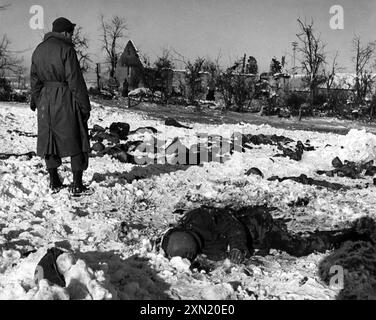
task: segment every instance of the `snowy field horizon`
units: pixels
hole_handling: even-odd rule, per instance
[[[363,175],[354,179],[338,176],[321,176],[316,171],[333,169],[332,160],[336,157],[342,160],[365,163],[376,159],[376,136],[365,130],[352,129],[345,135],[278,128],[267,125],[256,125],[243,122],[236,124],[216,124],[184,123],[192,129],[165,126],[162,120],[154,119],[130,109],[121,109],[93,102],[89,126],[99,125],[107,129],[113,122],[127,122],[132,130],[142,127],[157,128],[157,133],[144,132],[135,135],[130,139],[147,141],[156,138],[170,143],[178,138],[187,148],[194,144],[198,135],[230,137],[235,133],[259,135],[280,135],[296,141],[308,142],[315,150],[304,151],[301,161],[275,156],[279,149],[272,145],[254,145],[243,153],[236,150],[222,162],[210,162],[200,165],[146,164],[142,165],[123,163],[108,155],[90,158],[89,168],[84,174],[84,183],[94,190],[92,195],[73,199],[66,188],[55,194],[51,193],[43,159],[36,157],[12,157],[0,160],[0,300],[45,299],[137,299],[258,300],[290,299],[335,300],[342,288],[323,282],[318,275],[319,263],[333,252],[313,253],[307,256],[296,257],[275,249],[265,256],[253,256],[244,264],[234,264],[227,260],[209,272],[192,269],[188,260],[177,257],[170,260],[161,252],[156,250],[154,241],[179,219],[178,209],[190,210],[205,205],[238,207],[263,205],[276,208],[272,213],[274,218],[283,218],[292,232],[341,229],[350,226],[353,221],[364,216],[376,218],[375,186],[372,177]],[[0,102],[0,154],[26,154],[36,150],[37,118],[26,104],[6,103]],[[67,289],[42,281],[38,287],[32,282],[36,265],[48,249],[56,246],[69,250],[76,261],[68,278],[78,284]],[[303,184],[290,180],[267,180],[272,177],[297,177],[301,175],[343,185],[347,188],[336,190]],[[65,159],[58,172],[67,186],[72,181],[69,159]],[[356,295],[372,295],[367,287],[353,289]],[[264,177],[245,173],[253,167],[260,169]],[[124,224],[129,227],[126,237],[118,237]],[[292,205],[300,199],[310,200],[305,206]],[[375,281],[370,274],[369,282]]]

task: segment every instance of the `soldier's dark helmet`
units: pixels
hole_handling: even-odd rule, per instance
[[[175,228],[169,230],[163,237],[161,245],[167,256],[170,258],[177,256],[188,259],[192,261],[195,259],[201,250],[201,243],[199,237],[191,230],[180,228]]]

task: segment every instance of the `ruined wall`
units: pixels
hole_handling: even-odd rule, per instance
[[[186,86],[186,71],[184,70],[171,70],[171,72],[169,82],[171,89],[171,91],[180,94],[184,95],[187,94],[188,89]],[[201,97],[202,100],[206,97],[207,89],[209,82],[210,78],[210,74],[207,72],[201,72],[200,74],[200,78],[201,84],[203,88],[203,93]]]
[[[119,90],[123,91],[123,84],[125,80],[128,82],[128,87],[129,91],[144,86],[150,86],[150,80],[154,78],[159,83],[163,84],[168,94],[186,95],[188,89],[186,86],[186,70],[175,70],[166,68],[162,70],[160,76],[155,77],[154,74],[153,68],[145,68],[141,61],[137,50],[132,41],[129,41],[124,51],[119,59],[115,73],[115,75],[120,85]],[[200,75],[202,88],[204,92],[202,95],[201,99],[205,98],[210,78],[210,74],[207,72],[201,72]],[[152,86],[158,86],[157,83]]]
[[[173,70],[172,75],[172,77],[171,82],[172,80],[171,87],[173,92],[184,95],[185,93],[186,77],[185,79],[186,71],[184,70]]]

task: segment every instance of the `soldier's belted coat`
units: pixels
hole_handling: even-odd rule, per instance
[[[50,32],[45,35],[44,40],[35,50],[32,57],[31,74],[31,89],[32,93],[31,102],[31,109],[38,109],[38,129],[37,152],[39,156],[43,157],[47,154],[53,154],[63,157],[76,155],[80,153],[89,151],[89,142],[87,122],[90,115],[90,103],[86,85],[80,67],[74,47],[71,41],[60,33]]]

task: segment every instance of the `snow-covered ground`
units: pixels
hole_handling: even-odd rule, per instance
[[[243,153],[235,153],[226,163],[207,163],[202,166],[178,166],[157,164],[141,166],[121,163],[109,157],[91,158],[89,168],[84,175],[84,182],[94,189],[92,196],[72,198],[66,189],[57,194],[51,194],[43,161],[39,158],[11,158],[0,162],[0,299],[92,298],[101,299],[334,299],[339,290],[323,284],[317,275],[318,264],[325,254],[313,254],[298,259],[281,252],[273,251],[266,257],[253,257],[247,265],[233,265],[226,261],[209,274],[189,270],[189,262],[176,258],[169,261],[153,247],[153,239],[164,232],[170,223],[180,217],[172,212],[177,208],[193,208],[205,203],[220,205],[266,205],[277,207],[276,216],[290,218],[289,229],[297,231],[343,227],[362,215],[376,216],[375,188],[371,176],[355,180],[337,177],[324,179],[355,187],[345,191],[334,191],[296,183],[290,180],[282,182],[265,180],[272,176],[297,176],[303,173],[310,177],[321,179],[314,171],[332,169],[331,160],[338,155],[341,160],[362,161],[376,159],[376,136],[366,132],[353,130],[345,136],[307,131],[289,131],[264,125],[258,126],[246,124],[222,125],[189,124],[194,129],[183,129],[165,126],[160,121],[152,120],[126,109],[122,110],[93,104],[89,127],[95,124],[107,127],[113,122],[128,122],[132,130],[145,126],[152,126],[158,129],[158,138],[168,140],[178,137],[187,145],[193,144],[195,135],[205,133],[230,137],[234,132],[283,135],[304,142],[308,140],[317,150],[304,153],[302,160],[298,162],[282,157],[272,157],[279,151],[275,147],[262,145]],[[36,115],[26,105],[0,103],[0,153],[22,154],[36,149],[36,138],[7,132],[13,130],[37,134]],[[65,277],[73,284],[67,288],[52,287],[43,281],[38,289],[33,283],[33,276],[36,265],[47,249],[56,245],[71,250],[74,254],[73,265]],[[65,159],[59,173],[67,185],[71,182],[69,159]],[[133,229],[126,240],[118,237],[121,222],[125,222]],[[289,202],[306,196],[311,200],[306,207],[289,207]],[[245,175],[246,170],[255,166],[264,173],[265,178]],[[88,289],[84,295],[77,286],[77,283]],[[143,139],[152,138],[146,134]]]

